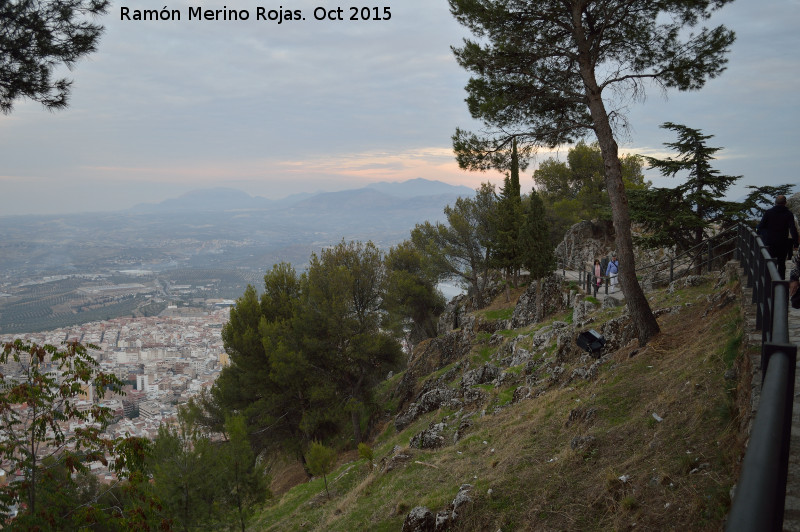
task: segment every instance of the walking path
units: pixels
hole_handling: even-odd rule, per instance
[[[615,289],[607,288],[604,282],[598,291],[596,297],[601,303],[607,297],[611,297],[615,299],[620,303],[624,301],[624,296],[619,284],[616,285]],[[561,269],[556,271],[561,273],[565,280],[574,281],[584,288],[581,282],[579,271]]]

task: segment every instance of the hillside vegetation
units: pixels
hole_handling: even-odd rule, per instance
[[[699,285],[650,293],[650,302],[658,315],[662,332],[641,350],[633,340],[597,360],[559,343],[558,336],[534,350],[533,363],[501,368],[498,378],[471,387],[481,399],[458,407],[446,405],[420,416],[401,430],[396,429],[394,416],[408,406],[399,390],[405,374],[395,375],[382,384],[378,396],[386,415],[369,440],[375,458],[372,464],[352,451],[341,455],[337,468],[327,476],[329,499],[321,477],[292,486],[292,479],[305,480],[298,466],[273,466],[273,496],[250,523],[252,530],[400,530],[410,510],[423,505],[453,530],[530,530],[720,529],[728,509],[742,447],[740,406],[749,403],[749,382],[736,280],[707,278]],[[488,364],[500,365],[511,343],[533,347],[537,333],[572,320],[571,311],[519,329],[476,333],[466,355],[418,379],[417,391],[434,381],[454,389],[462,387],[465,373]],[[509,317],[516,297],[506,304],[502,293],[488,310],[478,311],[483,325]],[[622,315],[623,307],[594,310],[581,329],[596,329]],[[421,450],[416,435],[441,423],[441,447]],[[415,349],[415,358],[426,349],[426,341]],[[477,395],[463,389],[466,398]]]

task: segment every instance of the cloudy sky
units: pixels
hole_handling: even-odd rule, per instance
[[[283,9],[302,10],[307,21],[255,21],[256,7],[278,8],[274,5],[246,0],[208,2],[172,0],[165,5],[181,11],[181,21],[121,21],[121,9],[161,9],[165,4],[121,0],[100,20],[107,28],[97,51],[68,74],[74,81],[70,107],[52,114],[34,102],[18,101],[12,114],[0,116],[0,215],[114,210],[173,197],[192,189],[225,186],[276,199],[300,191],[330,191],[362,186],[375,181],[397,181],[419,177],[476,187],[484,180],[500,181],[500,174],[467,173],[456,168],[449,140],[455,128],[478,129],[466,111],[464,87],[469,75],[458,67],[449,48],[468,34],[451,18],[446,0],[393,0],[363,4],[390,8],[390,21],[314,21],[314,7],[342,8],[346,19],[348,2],[283,0]],[[723,9],[711,23],[724,23],[737,32],[727,72],[696,93],[649,91],[646,100],[629,106],[630,134],[620,140],[625,152],[665,155],[661,144],[675,139],[657,126],[665,121],[681,123],[716,136],[709,144],[725,147],[716,166],[724,173],[744,176],[734,196],[750,184],[797,183],[798,109],[800,0],[737,1]],[[188,20],[188,5],[250,10],[248,22]],[[530,188],[533,165],[523,177],[523,185]]]

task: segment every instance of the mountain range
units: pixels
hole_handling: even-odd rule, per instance
[[[353,206],[366,207],[373,205],[384,207],[397,205],[397,200],[412,200],[410,204],[418,203],[425,204],[430,202],[431,198],[445,196],[452,198],[474,194],[474,190],[464,186],[455,186],[439,181],[418,178],[401,182],[379,182],[370,184],[362,188],[334,192],[298,193],[276,200],[250,195],[238,189],[220,187],[195,190],[157,203],[141,203],[125,211],[130,213],[179,212],[215,212],[275,209],[296,207],[303,208],[317,208],[322,207],[328,210],[336,210],[341,206]]]
[[[460,197],[475,194],[471,188],[422,179],[395,183],[382,182],[351,190],[297,194],[278,200],[252,196],[242,191],[229,188],[201,189],[157,203],[138,205],[134,208],[112,213],[0,217],[0,285],[33,275],[104,271],[131,268],[157,269],[165,267],[264,270],[279,260],[304,265],[311,253],[343,240],[371,240],[384,249],[409,237],[410,230],[418,223],[442,220],[444,207]]]

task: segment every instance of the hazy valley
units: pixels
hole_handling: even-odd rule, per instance
[[[407,239],[410,229],[419,222],[441,220],[443,207],[473,190],[419,178],[401,183],[376,183],[364,188],[337,192],[295,195],[281,200],[266,200],[232,189],[200,190],[156,204],[143,204],[127,211],[73,215],[0,217],[0,333],[31,332],[121,316],[159,314],[169,303],[187,307],[214,298],[232,299],[240,296],[248,283],[258,285],[265,271],[278,261],[290,262],[302,270],[311,253],[343,240],[370,240],[383,249]]]

